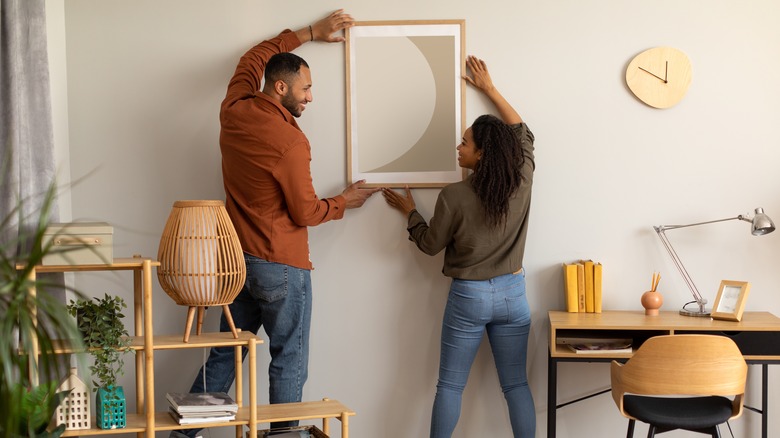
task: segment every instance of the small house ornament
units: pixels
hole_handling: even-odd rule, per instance
[[[108,385],[110,386],[98,388],[96,396],[96,423],[99,428],[104,429],[118,429],[126,427],[126,401],[122,385],[118,386]]]
[[[55,412],[55,422],[57,426],[64,424],[67,430],[82,429],[89,429],[91,424],[89,400],[90,393],[89,389],[83,380],[77,375],[77,368],[73,367],[67,377],[58,387],[57,392],[70,391],[57,408]]]

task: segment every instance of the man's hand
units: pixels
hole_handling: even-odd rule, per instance
[[[379,188],[362,189],[358,187],[366,182],[364,180],[360,180],[346,187],[341,194],[346,199],[346,208],[348,209],[361,207],[369,197],[381,189]]]
[[[311,25],[311,34],[313,41],[336,42],[341,42],[345,41],[345,38],[341,36],[334,36],[334,34],[354,25],[354,20],[349,14],[345,13],[343,9],[340,9],[335,11],[326,17],[318,21]]]
[[[404,196],[389,188],[383,188],[382,191],[386,201],[390,206],[399,210],[406,216],[408,217],[409,213],[416,208],[414,199],[408,186],[406,186],[405,189],[405,196]]]

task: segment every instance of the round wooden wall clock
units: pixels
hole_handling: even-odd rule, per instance
[[[692,77],[690,61],[686,54],[679,50],[671,47],[655,47],[638,54],[629,64],[626,70],[626,83],[635,96],[643,102],[652,107],[662,109],[671,107],[680,102],[688,90]]]

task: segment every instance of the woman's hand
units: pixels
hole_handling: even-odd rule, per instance
[[[416,209],[414,200],[408,185],[405,188],[405,196],[389,188],[382,188],[382,193],[388,205],[402,212],[406,216],[408,217],[409,213]]]
[[[471,73],[471,76],[466,75],[462,76],[465,81],[483,93],[488,97],[495,106],[502,120],[506,123],[511,125],[524,122],[522,118],[512,105],[505,99],[494,85],[486,65],[484,61],[472,55],[468,55],[466,63]]]
[[[471,55],[470,54],[467,58],[466,64],[471,73],[471,77],[467,76],[463,76],[463,79],[476,88],[486,94],[495,89],[486,65],[484,61]]]

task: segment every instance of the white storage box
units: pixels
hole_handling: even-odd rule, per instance
[[[44,246],[52,242],[51,248],[42,261],[42,265],[79,265],[108,264],[113,263],[113,227],[106,222],[73,222],[71,223],[53,223],[48,226],[44,234],[43,241]]]

